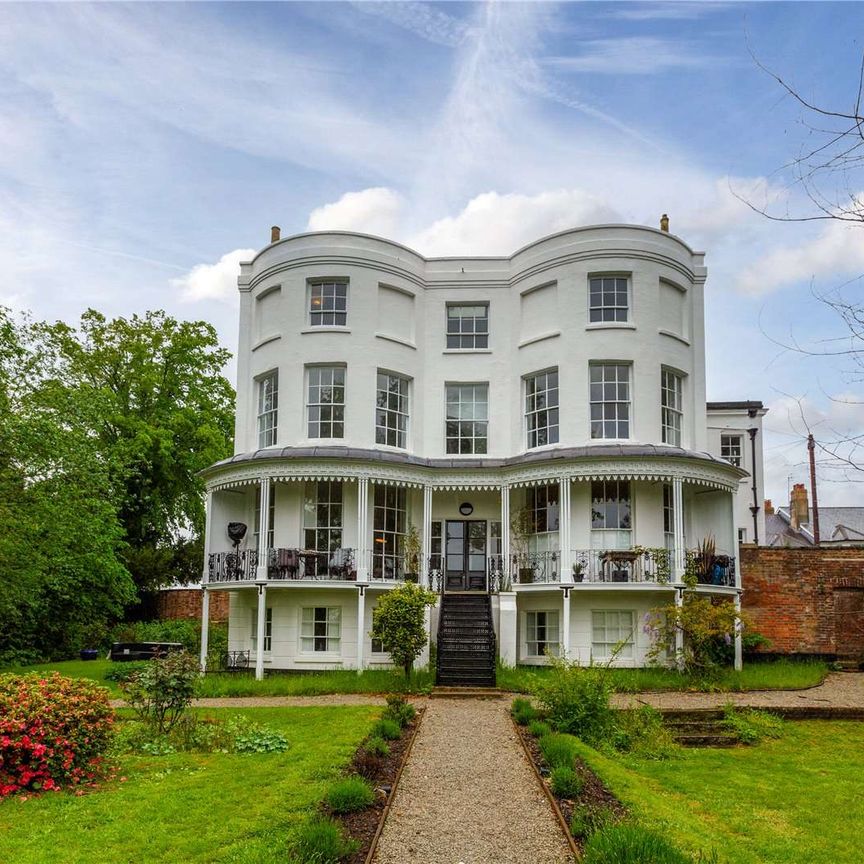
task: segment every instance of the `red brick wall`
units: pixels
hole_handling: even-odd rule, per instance
[[[786,654],[821,654],[843,656],[858,656],[861,641],[849,637],[864,626],[864,621],[851,620],[849,611],[859,608],[859,604],[849,602],[849,592],[864,591],[864,548],[832,548],[804,549],[760,547],[745,545],[740,547],[740,558],[744,608],[753,620],[754,628],[772,641],[767,652]],[[864,611],[858,613],[864,619]]]
[[[202,607],[202,589],[183,589],[161,590],[157,598],[157,610],[159,619],[195,619],[200,620]],[[220,591],[210,591],[210,621],[214,623],[227,623],[229,610],[228,603],[228,593]]]

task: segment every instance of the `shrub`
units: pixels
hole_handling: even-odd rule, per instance
[[[383,716],[374,726],[371,733],[372,737],[378,737],[389,740],[398,740],[401,736],[401,728],[398,722]]]
[[[375,610],[371,634],[373,638],[381,641],[384,651],[389,653],[394,663],[404,669],[406,677],[410,676],[413,662],[428,642],[428,635],[425,624],[425,610],[427,606],[433,606],[437,601],[437,595],[415,584],[406,582],[395,589],[384,594],[379,600]]]
[[[528,730],[531,735],[536,738],[541,738],[551,733],[551,727],[546,722],[538,720],[532,720],[528,725]]]
[[[378,755],[365,749],[360,749],[355,755],[352,765],[358,775],[368,780],[372,781],[379,777],[383,768],[383,759]],[[379,738],[377,740],[386,747],[386,742]]]
[[[55,673],[51,675],[0,675],[0,798],[26,790],[48,790],[94,779],[101,769],[103,758],[111,739],[111,729],[114,718],[105,689],[85,679],[71,679]]]
[[[228,730],[232,738],[233,751],[239,753],[279,753],[287,751],[290,745],[287,739],[281,732],[254,721],[237,717],[228,722]]]
[[[416,715],[416,710],[403,696],[397,695],[389,695],[387,698],[387,707],[383,716],[396,721],[403,728],[410,724],[414,719]]]
[[[567,735],[553,733],[538,739],[538,747],[545,761],[551,770],[560,766],[572,767],[576,753],[575,743],[572,737]]]
[[[389,744],[382,738],[378,736],[371,736],[366,742],[364,746],[365,751],[373,755],[383,757],[389,755],[390,751]]]
[[[524,698],[515,698],[511,706],[511,714],[515,722],[521,726],[526,726],[533,720],[538,718],[539,714],[530,701]]]
[[[336,864],[345,857],[354,853],[358,847],[357,843],[346,838],[342,828],[336,821],[318,817],[305,822],[298,828],[290,845],[293,860],[299,864]]]
[[[633,823],[622,823],[601,829],[589,837],[585,844],[582,864],[692,864],[692,859],[674,846],[661,835]]]
[[[595,833],[617,822],[614,811],[609,807],[601,805],[593,805],[587,804],[574,809],[570,823],[570,831],[573,836],[584,841]]]
[[[764,711],[753,709],[746,709],[736,710],[734,706],[728,704],[724,709],[724,719],[723,723],[726,728],[735,733],[741,742],[747,744],[754,744],[765,738],[781,738],[784,732],[784,722],[781,718]]]
[[[326,793],[326,802],[333,812],[339,814],[351,812],[369,807],[374,801],[374,792],[370,785],[362,778],[354,776],[341,779],[332,784]]]
[[[631,752],[647,759],[667,759],[679,751],[679,745],[677,745],[671,732],[664,723],[662,714],[651,706],[643,705],[639,709],[617,712],[617,733],[614,740],[615,749]]]
[[[584,784],[582,778],[573,768],[566,765],[559,765],[551,771],[550,780],[550,786],[554,794],[559,797],[566,799],[572,799],[578,796],[582,789]]]
[[[118,682],[118,683],[127,681],[135,674],[143,670],[149,661],[116,662],[104,673],[104,679],[108,681]]]
[[[127,701],[142,721],[151,725],[162,733],[167,733],[181,717],[191,703],[196,691],[200,673],[198,661],[185,651],[180,651],[147,662],[141,670],[135,673],[126,681],[119,684]]]
[[[557,658],[550,658],[552,667],[549,673],[535,682],[535,693],[549,723],[558,731],[575,735],[595,746],[609,739],[613,733],[615,713],[610,704],[612,688],[604,667],[591,666],[585,667]]]

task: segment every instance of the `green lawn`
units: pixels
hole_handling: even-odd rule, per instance
[[[434,682],[434,675],[425,669],[415,671],[409,682],[400,670],[366,670],[360,675],[351,670],[337,670],[328,672],[276,674],[267,677],[262,681],[255,681],[253,674],[208,674],[201,680],[199,696],[203,698],[246,696],[303,696],[346,693],[428,692]],[[108,688],[115,698],[123,696],[116,683],[105,679],[105,675],[109,670],[124,665],[106,660],[85,661],[71,660],[20,667],[14,667],[0,671],[23,673],[43,671],[58,671],[66,676],[90,678]]]
[[[330,779],[339,773],[381,710],[363,706],[239,710],[214,708],[206,713],[212,716],[220,710],[249,717],[285,732],[292,746],[283,754],[180,754],[168,756],[122,756],[118,778],[97,791],[79,798],[70,793],[53,793],[23,801],[11,799],[0,804],[0,861],[16,864],[127,864],[226,862],[240,864],[287,864],[285,841],[299,821],[315,809]]]
[[[859,864],[864,858],[864,798],[860,793],[864,762],[864,723],[832,721],[787,723],[784,737],[747,748],[685,750],[681,756],[665,761],[608,758],[581,744],[583,757],[642,822],[659,827],[684,847],[696,851],[713,847],[724,864]]]
[[[769,689],[799,689],[820,684],[828,672],[827,664],[821,661],[801,661],[779,660],[771,662],[753,662],[745,665],[742,671],[737,672],[730,668],[722,671],[718,678],[707,682],[687,676],[673,669],[663,668],[623,669],[609,669],[608,673],[616,692],[631,692],[685,690],[742,691]],[[497,681],[499,688],[512,692],[531,692],[533,683],[550,671],[547,667],[498,667]]]

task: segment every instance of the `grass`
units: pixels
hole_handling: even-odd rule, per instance
[[[198,696],[204,698],[255,696],[309,696],[331,694],[378,693],[412,693],[429,692],[434,683],[434,673],[424,669],[416,670],[408,681],[401,670],[365,670],[361,675],[352,670],[275,674],[257,682],[252,674],[208,674],[201,681]],[[105,674],[112,668],[122,665],[106,660],[87,661],[71,660],[4,669],[0,671],[17,672],[58,671],[71,677],[91,678],[109,689],[115,698],[123,696],[115,682],[105,680]]]
[[[67,793],[53,793],[23,801],[11,798],[0,805],[0,861],[28,864],[79,864],[145,861],[149,864],[222,862],[236,864],[285,864],[286,844],[321,799],[381,711],[368,706],[302,708],[209,709],[210,716],[221,710],[246,717],[280,730],[291,741],[288,752],[277,754],[177,754],[166,756],[121,756],[118,777],[96,792],[80,797]]]
[[[683,848],[693,852],[715,848],[724,864],[800,864],[804,862],[831,862],[835,864],[859,864],[862,858],[861,835],[854,826],[864,824],[864,800],[860,795],[860,778],[864,769],[864,723],[833,721],[786,723],[784,737],[747,748],[686,750],[677,758],[664,761],[608,758],[580,743],[580,754],[644,825],[659,830]]]
[[[823,681],[829,671],[826,663],[821,661],[804,661],[778,660],[769,662],[753,662],[746,664],[740,672],[730,669],[723,670],[716,679],[707,682],[684,675],[673,669],[661,668],[627,669],[616,668],[607,670],[614,690],[625,693],[651,691],[702,690],[722,692],[739,692],[757,690],[786,689],[800,689],[817,685]],[[509,692],[530,693],[535,682],[550,673],[549,667],[499,666],[497,673],[498,687]]]

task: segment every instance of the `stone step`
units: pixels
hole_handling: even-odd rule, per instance
[[[466,684],[464,685],[449,685],[435,686],[432,691],[431,698],[496,698],[500,697],[500,691],[494,687],[483,687]]]
[[[724,747],[722,748],[734,747],[740,743],[738,737],[732,733],[726,732],[717,732],[713,733],[673,735],[675,741],[682,746],[687,747]]]

